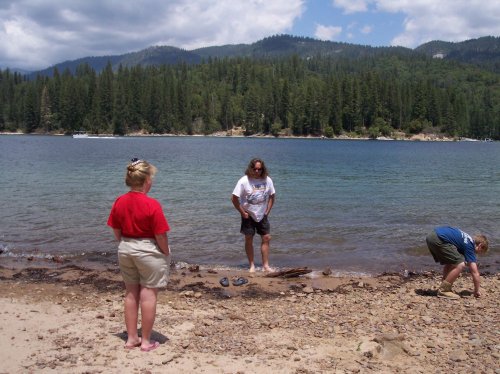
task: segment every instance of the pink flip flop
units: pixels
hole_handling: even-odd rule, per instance
[[[141,347],[141,351],[145,352],[149,352],[154,350],[160,346],[160,343],[156,341],[151,341],[150,345],[149,346],[145,348]]]

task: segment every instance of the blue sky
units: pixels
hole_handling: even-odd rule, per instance
[[[306,1],[306,10],[297,20],[294,24],[291,32],[293,35],[308,36],[324,40],[331,40],[340,42],[376,46],[390,46],[394,36],[403,32],[405,15],[401,12],[392,13],[376,11],[373,4],[366,2],[366,10],[361,11],[348,11],[330,0]]]
[[[29,70],[39,70],[64,61],[90,56],[114,55],[141,50],[150,46],[163,45],[173,46],[189,50],[207,46],[244,43],[251,43],[272,35],[286,34],[347,43],[376,46],[388,46],[397,45],[412,48],[432,40],[439,40],[456,42],[486,36],[500,36],[500,0],[494,0],[130,0],[0,0],[0,68],[17,68]]]

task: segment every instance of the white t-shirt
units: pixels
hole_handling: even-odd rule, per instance
[[[264,179],[260,179],[250,178],[246,175],[239,179],[234,189],[232,194],[238,197],[241,205],[251,216],[256,222],[260,222],[263,218],[267,207],[267,203],[270,197],[275,194],[274,184],[269,176]]]

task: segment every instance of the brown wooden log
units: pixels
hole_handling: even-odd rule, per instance
[[[307,267],[303,267],[301,268],[293,268],[279,271],[270,273],[266,275],[266,277],[270,277],[275,278],[273,277],[289,278],[296,277],[312,272],[312,269],[308,269]]]

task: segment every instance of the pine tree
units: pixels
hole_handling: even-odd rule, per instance
[[[40,107],[40,127],[47,133],[51,133],[53,124],[52,112],[51,108],[49,91],[47,87],[48,86],[44,86],[42,91]]]

